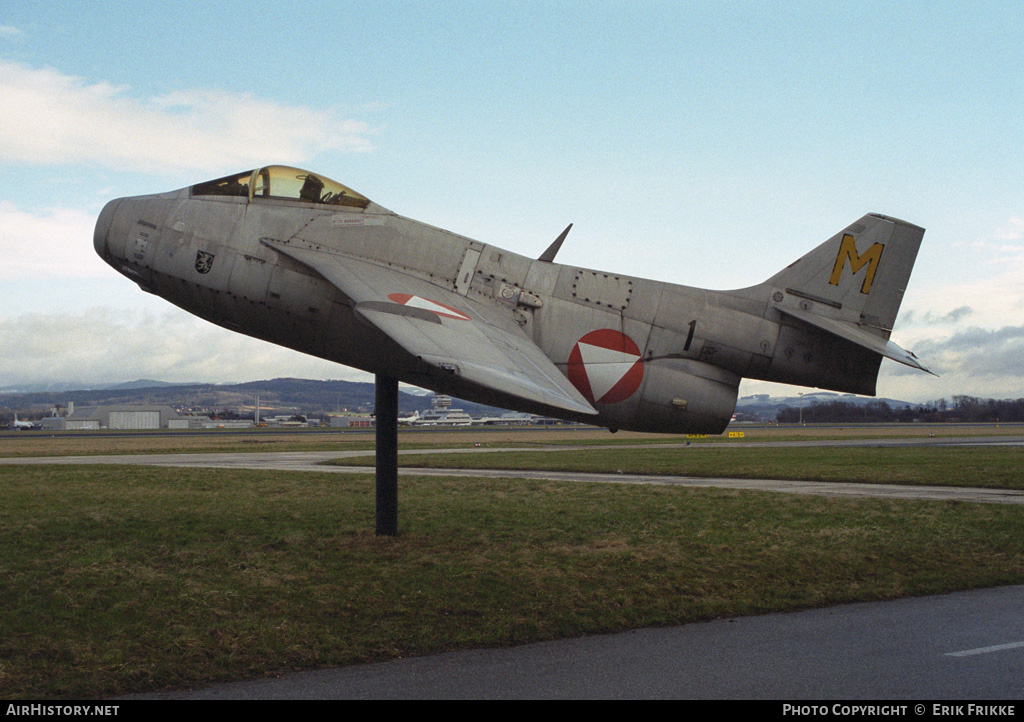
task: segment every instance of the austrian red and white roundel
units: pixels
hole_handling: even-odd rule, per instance
[[[471,320],[470,317],[453,307],[442,303],[417,296],[409,294],[397,293],[388,294],[388,298],[392,301],[399,304],[422,309],[434,313],[439,316],[460,320]]]
[[[568,378],[587,400],[593,403],[610,404],[624,401],[633,395],[640,387],[644,373],[641,351],[631,338],[614,329],[601,329],[586,334],[576,343],[569,357],[568,368]]]

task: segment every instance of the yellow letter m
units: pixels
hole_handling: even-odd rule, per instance
[[[854,235],[844,234],[829,281],[831,285],[839,286],[846,260],[849,259],[851,271],[854,275],[866,265],[868,266],[861,288],[861,293],[867,294],[870,290],[884,247],[882,243],[875,243],[862,255],[858,254]]]

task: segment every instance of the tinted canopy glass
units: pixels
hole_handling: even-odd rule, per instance
[[[249,196],[250,181],[254,171],[249,170],[242,174],[236,174],[198,184],[191,188],[191,195],[210,196]]]
[[[263,168],[198,184],[192,187],[192,195],[244,196],[256,202],[262,199],[275,199],[360,208],[366,208],[370,201],[359,193],[325,176],[289,166],[268,166]]]

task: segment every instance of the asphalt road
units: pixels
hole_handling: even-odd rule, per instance
[[[177,692],[138,696],[145,699],[754,699],[790,702],[801,700],[1021,700],[1024,696],[1024,585],[929,597],[848,605],[794,613],[725,619],[711,622],[527,645],[513,648],[468,651],[297,674]],[[915,716],[913,701],[906,716]]]

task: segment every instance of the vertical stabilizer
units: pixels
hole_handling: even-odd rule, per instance
[[[922,228],[897,219],[869,213],[758,286],[737,291],[736,295],[764,304],[765,317],[779,322],[779,333],[769,364],[756,378],[874,396],[882,356],[921,370],[929,371],[913,354],[888,341],[924,234]]]
[[[831,238],[758,287],[769,294],[769,304],[781,311],[810,312],[828,319],[854,324],[862,331],[885,339],[889,339],[924,233],[924,229],[897,219],[870,213]]]

